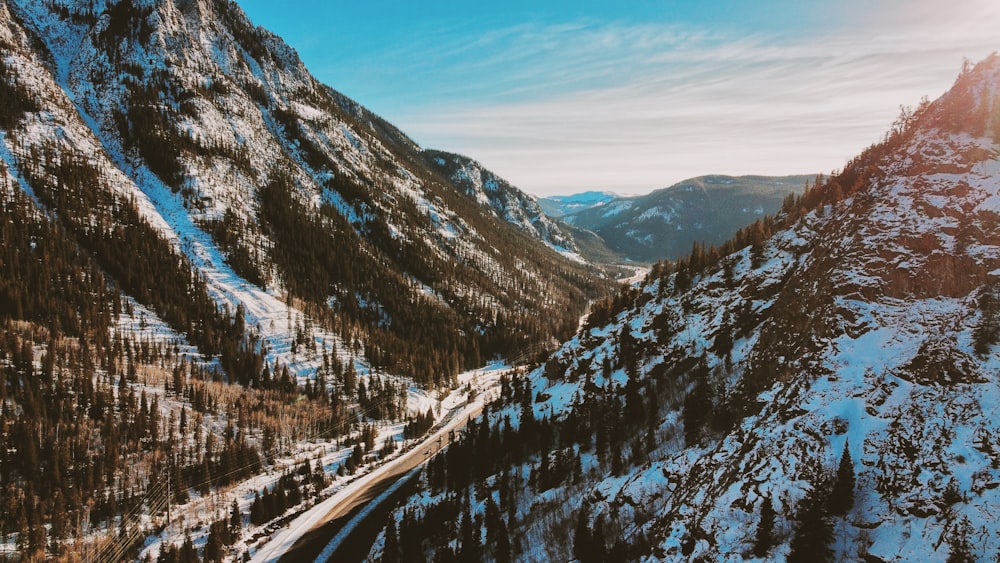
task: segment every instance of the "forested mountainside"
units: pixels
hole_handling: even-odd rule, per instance
[[[588,301],[607,291],[606,283],[577,258],[554,226],[544,231],[511,207],[524,200],[505,184],[502,203],[470,192],[400,131],[312,77],[291,48],[269,32],[253,26],[235,4],[226,0],[121,0],[108,2],[11,0],[0,4],[0,440],[0,556],[25,560],[116,560],[134,555],[147,536],[164,530],[164,508],[215,504],[234,484],[267,470],[282,475],[280,486],[268,483],[265,508],[244,498],[199,537],[201,557],[214,560],[218,542],[262,533],[265,523],[323,490],[339,466],[288,468],[276,462],[320,439],[351,451],[339,465],[342,474],[387,452],[375,452],[376,421],[407,421],[426,426],[435,390],[452,385],[457,372],[498,355],[549,345],[572,334]]]
[[[501,204],[483,192],[473,195],[430,165],[433,160],[397,130],[311,77],[291,49],[265,31],[254,28],[235,5],[222,1],[167,2],[122,0],[102,9],[85,2],[11,2],[6,5],[5,78],[11,96],[24,98],[25,108],[10,107],[5,142],[12,169],[21,172],[43,207],[60,212],[61,220],[84,222],[83,211],[59,208],[57,194],[74,190],[109,194],[93,214],[128,206],[203,277],[214,299],[234,310],[242,299],[228,288],[237,284],[263,301],[276,296],[342,341],[362,341],[369,361],[422,382],[445,382],[459,368],[519,345],[565,335],[575,324],[571,313],[583,310],[587,291],[597,287],[589,271],[541,245],[573,249],[551,224],[544,234],[517,213],[513,187],[506,186]],[[249,310],[244,312],[250,325],[270,322]],[[88,177],[81,187],[67,184],[67,176]],[[139,299],[165,318],[164,307]],[[510,208],[504,217],[496,208]],[[544,305],[535,296],[548,295]]]
[[[1000,550],[1000,406],[1000,281],[1000,55],[963,69],[950,92],[903,114],[884,139],[799,196],[787,197],[778,213],[760,219],[717,248],[697,246],[686,258],[658,264],[642,283],[594,307],[583,329],[534,372],[505,381],[500,398],[441,459],[432,461],[422,477],[423,491],[394,513],[372,554],[382,560],[611,561],[640,560],[862,560],[866,561],[989,560]]]
[[[594,232],[604,241],[607,247],[624,259],[648,263],[660,260],[675,260],[688,254],[694,244],[720,245],[733,236],[737,230],[778,211],[787,196],[802,194],[807,183],[814,181],[814,176],[803,175],[774,177],[709,175],[689,179],[669,187],[640,196],[607,198],[598,193],[580,198],[569,198],[556,208],[566,210],[559,218],[572,226]],[[560,202],[556,200],[545,204],[551,206]]]

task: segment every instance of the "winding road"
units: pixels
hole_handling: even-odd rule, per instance
[[[395,484],[399,487],[405,486],[406,476],[446,446],[452,433],[463,429],[470,419],[480,414],[489,391],[499,380],[501,371],[497,370],[473,379],[476,392],[475,398],[452,408],[422,441],[396,458],[360,477],[341,490],[302,514],[272,536],[271,540],[253,554],[251,563],[271,563],[279,561],[325,561],[344,544],[367,515],[366,511],[375,509],[380,502],[375,502]]]

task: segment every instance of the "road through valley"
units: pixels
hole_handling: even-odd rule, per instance
[[[452,434],[462,430],[469,420],[479,415],[485,401],[505,370],[481,371],[468,381],[474,391],[473,398],[452,407],[425,439],[399,456],[355,480],[336,493],[292,520],[287,527],[276,532],[269,541],[253,554],[251,561],[255,563],[271,563],[279,561],[304,561],[325,560],[334,552],[338,552],[337,560],[354,560],[341,557],[339,547],[353,545],[353,535],[361,533],[367,512],[376,509],[372,502],[385,494],[393,485],[404,487],[399,481],[446,446]],[[403,489],[395,489],[387,494],[403,494]]]

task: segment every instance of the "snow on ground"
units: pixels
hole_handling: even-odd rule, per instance
[[[575,262],[583,264],[587,263],[586,259],[581,256],[578,252],[571,250],[559,245],[546,241],[546,245],[558,253]]]
[[[52,21],[48,10],[31,10],[30,15],[38,20],[36,24],[51,31],[60,89],[50,82],[48,70],[34,59],[19,58],[19,76],[54,101],[59,111],[44,112],[28,117],[25,127],[27,133],[19,139],[20,147],[9,147],[6,136],[0,138],[0,157],[12,171],[14,151],[21,151],[55,140],[65,148],[66,153],[84,156],[100,170],[107,185],[127,199],[134,201],[141,215],[190,260],[195,270],[205,278],[211,295],[221,305],[234,312],[241,304],[245,311],[245,320],[268,348],[268,362],[285,364],[298,377],[303,378],[318,367],[320,354],[310,358],[291,354],[291,343],[296,331],[295,323],[305,315],[286,303],[275,290],[266,290],[250,283],[235,273],[210,235],[197,226],[181,195],[174,192],[154,174],[120,151],[120,142],[100,125],[89,112],[110,102],[96,92],[76,92],[70,79],[77,63],[74,58],[79,44],[59,39],[72,33],[72,27],[59,31],[64,23]],[[344,360],[350,356],[337,335],[314,326],[313,336],[318,343]],[[214,130],[203,123],[196,133],[207,134]],[[22,182],[22,188],[33,197],[31,188]],[[364,369],[363,359],[359,368]]]
[[[210,369],[218,366],[218,361],[213,359],[205,359],[196,346],[190,344],[184,336],[176,332],[153,311],[145,307],[127,295],[124,299],[124,309],[113,329],[112,337],[119,337],[130,338],[137,343],[159,344],[176,350],[177,354],[188,362]]]
[[[483,368],[469,371],[459,375],[460,386],[447,395],[441,402],[443,413],[438,423],[424,439],[399,451],[381,465],[371,468],[368,473],[348,479],[341,479],[326,490],[333,494],[299,515],[284,528],[271,535],[264,545],[251,546],[252,563],[275,562],[306,533],[324,520],[331,510],[346,499],[364,489],[383,475],[397,468],[405,459],[408,453],[420,451],[451,430],[465,423],[469,417],[474,416],[493,395],[502,375],[509,371],[510,367],[502,363],[493,363]],[[470,390],[475,391],[470,399]],[[420,404],[431,404],[425,400]],[[401,425],[397,430],[402,433]],[[390,438],[381,436],[382,440]]]
[[[358,525],[382,503],[389,498],[405,485],[410,479],[418,474],[423,468],[419,466],[412,469],[403,476],[376,498],[369,502],[365,509],[361,510],[354,518],[343,527],[316,558],[316,563],[326,563],[349,535],[355,530]]]

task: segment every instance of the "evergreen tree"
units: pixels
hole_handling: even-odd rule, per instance
[[[989,352],[990,346],[996,343],[1000,334],[1000,296],[996,284],[992,283],[982,287],[978,304],[980,312],[980,320],[973,330],[973,340],[975,352],[982,356]]]
[[[845,440],[844,448],[838,468],[835,481],[832,490],[829,505],[831,515],[838,516],[844,516],[854,507],[855,480],[854,466],[849,449],[849,442]]]
[[[574,531],[573,544],[573,556],[579,561],[584,562],[589,561],[592,555],[592,537],[588,515],[586,509],[580,509],[576,527]]]
[[[177,553],[176,560],[180,563],[196,563],[200,561],[197,550],[194,546],[192,539],[189,534],[185,534],[185,539],[181,547]]]
[[[238,534],[242,527],[242,516],[236,499],[234,499],[232,505],[229,523],[231,535],[235,536]]]
[[[463,562],[470,563],[478,561],[480,553],[479,528],[475,525],[467,504],[462,515],[462,520],[460,526],[460,537],[461,543],[459,553],[459,560]]]
[[[385,539],[383,552],[381,561],[384,563],[398,563],[402,561],[402,554],[400,550],[400,546],[399,539],[396,528],[396,521],[394,516],[390,514],[385,530]]]
[[[964,516],[955,525],[952,529],[948,537],[948,552],[947,563],[969,563],[975,561],[972,551],[972,547],[968,539],[971,529],[968,519]]]
[[[591,554],[588,560],[596,563],[607,561],[607,542],[605,528],[605,523],[602,517],[598,516],[594,523],[591,539]]]
[[[207,562],[216,563],[221,561],[224,553],[223,539],[221,538],[215,525],[212,525],[204,549],[204,560]]]
[[[793,538],[790,545],[790,552],[788,558],[788,563],[814,563],[822,561],[830,561],[832,557],[831,545],[833,537],[832,525],[827,516],[827,509],[828,492],[824,483],[814,480],[813,486],[804,499],[800,503],[796,519],[798,524]]]
[[[757,557],[766,557],[769,551],[775,544],[774,530],[775,518],[776,514],[770,496],[765,496],[761,506],[760,515],[760,519],[755,537],[753,549],[753,555]]]
[[[501,518],[496,533],[496,540],[495,557],[497,563],[510,563],[512,559],[511,545],[508,530],[506,525]]]

